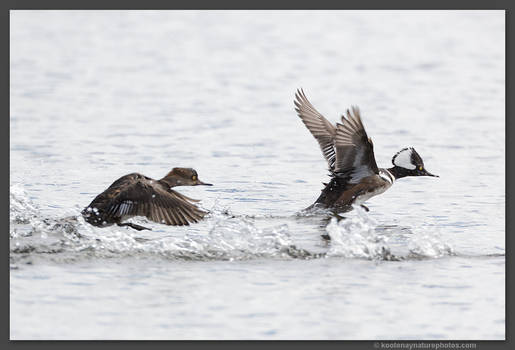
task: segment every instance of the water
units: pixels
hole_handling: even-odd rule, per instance
[[[10,125],[10,337],[16,339],[505,339],[505,143],[504,12],[500,11],[276,11],[103,11],[15,11],[11,12]],[[388,168],[393,154],[405,146],[415,146],[429,170],[441,178],[403,178],[385,193],[368,201],[369,214],[357,208],[339,223],[323,214],[305,215],[300,212],[317,198],[328,171],[317,145],[293,110],[294,91],[302,86],[311,102],[332,122],[350,105],[360,106],[368,133],[374,140],[377,165]],[[120,176],[136,171],[158,179],[175,166],[195,167],[201,180],[215,184],[211,187],[178,188],[181,193],[202,200],[201,207],[212,211],[205,221],[188,227],[169,227],[138,218],[133,221],[153,229],[140,232],[120,227],[94,228],[75,216],[96,196]],[[332,242],[320,238],[327,233]]]

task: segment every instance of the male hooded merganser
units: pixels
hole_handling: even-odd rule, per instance
[[[408,176],[428,176],[439,177],[425,170],[423,160],[412,147],[402,149],[392,157],[393,168],[378,168],[374,156],[372,139],[368,138],[357,107],[352,107],[352,111],[346,110],[346,116],[341,116],[342,124],[338,123],[334,126],[313,107],[306,97],[302,89],[296,92],[295,110],[308,129],[318,142],[324,157],[329,165],[331,180],[326,186],[314,204],[307,209],[315,207],[329,208],[337,212],[343,212],[351,210],[353,204],[358,204],[368,211],[362,203],[374,196],[385,192],[397,179]]]
[[[198,200],[192,199],[171,189],[176,186],[212,185],[199,180],[196,170],[189,168],[173,168],[166,176],[159,180],[155,180],[138,173],[128,174],[118,179],[107,189],[96,197],[81,213],[87,222],[95,226],[103,227],[115,224],[122,226],[128,226],[138,230],[149,229],[132,223],[121,223],[122,221],[134,216],[145,216],[152,221],[169,225],[187,225],[198,222],[208,213],[200,209],[191,202],[198,202]]]

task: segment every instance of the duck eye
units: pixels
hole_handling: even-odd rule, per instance
[[[421,166],[419,166],[419,170],[422,171],[423,169],[423,167]]]
[[[196,174],[195,176],[194,174],[192,177],[192,180],[196,180],[197,178]]]

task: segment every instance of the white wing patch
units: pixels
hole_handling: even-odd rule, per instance
[[[416,165],[411,163],[411,157],[412,151],[410,148],[402,150],[400,152],[396,154],[393,160],[394,165],[407,169],[411,169],[412,170],[416,168]]]
[[[364,155],[362,151],[357,151],[356,154],[353,164],[354,170],[352,174],[351,178],[349,182],[352,183],[359,183],[360,180],[364,177],[371,175],[371,173],[369,169],[366,165],[362,164],[362,159]]]
[[[118,210],[118,215],[123,216],[127,214],[129,214],[128,213],[132,207],[133,203],[132,201],[125,201],[121,203]]]

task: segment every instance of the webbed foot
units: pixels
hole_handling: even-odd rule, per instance
[[[132,223],[117,223],[118,226],[128,226],[139,231],[144,230],[150,230],[152,229],[148,228]]]
[[[333,217],[334,217],[338,220],[342,220],[347,218],[337,213],[333,213]]]

